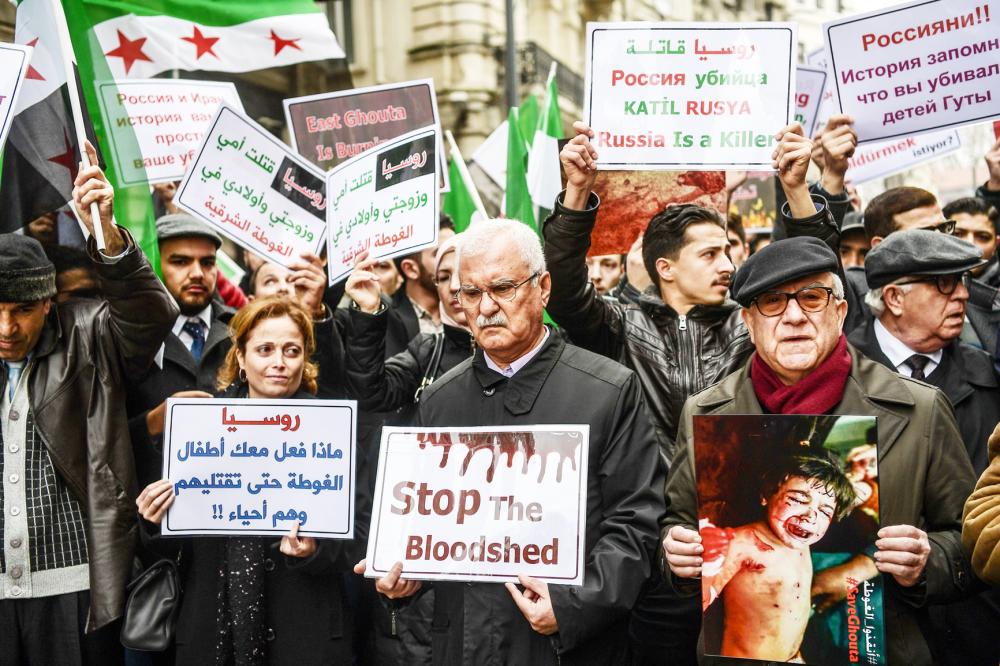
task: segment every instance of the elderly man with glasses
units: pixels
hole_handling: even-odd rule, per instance
[[[635,374],[618,363],[568,344],[542,321],[550,290],[550,278],[537,234],[516,220],[488,220],[475,223],[461,235],[459,250],[460,301],[478,347],[474,355],[431,384],[421,396],[418,419],[422,426],[470,427],[548,424],[590,424],[586,514],[584,586],[578,587],[549,584],[521,575],[520,585],[506,584],[435,582],[431,653],[435,664],[627,664],[629,612],[653,568],[663,504],[664,468]],[[406,572],[398,563],[389,575],[378,580],[375,588],[391,599],[414,595],[422,584],[406,579]]]
[[[734,277],[732,288],[756,350],[744,367],[714,386],[692,396],[684,405],[678,435],[678,452],[673,461],[666,488],[668,511],[662,535],[668,578],[678,591],[699,595],[703,548],[697,525],[692,416],[702,414],[821,414],[878,416],[878,430],[881,528],[875,551],[814,574],[811,595],[818,606],[847,597],[847,579],[866,580],[883,573],[888,663],[927,664],[936,663],[920,627],[928,606],[965,597],[970,580],[968,558],[960,543],[961,510],[975,480],[949,401],[941,391],[869,360],[848,343],[842,331],[847,309],[836,256],[826,244],[810,237],[776,241],[750,258]]]

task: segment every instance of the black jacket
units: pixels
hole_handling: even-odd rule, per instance
[[[405,350],[411,340],[415,338],[420,332],[420,327],[412,303],[406,294],[405,283],[388,299],[389,309],[387,316],[388,320],[386,338],[386,358],[393,356]]]
[[[597,196],[591,193],[586,210],[576,211],[562,206],[562,195],[557,199],[556,208],[544,224],[546,263],[552,277],[552,293],[546,310],[557,324],[565,329],[575,344],[624,364],[637,374],[662,453],[667,461],[672,460],[679,413],[687,397],[713,384],[742,365],[753,349],[736,303],[730,301],[720,306],[696,306],[685,316],[679,315],[653,291],[645,292],[635,304],[600,297],[589,281],[585,261],[599,204]]]
[[[627,645],[626,628],[629,611],[650,571],[658,544],[656,521],[666,511],[661,494],[665,476],[636,375],[618,364],[564,342],[552,333],[536,356],[509,380],[487,367],[481,349],[430,386],[422,396],[418,419],[422,426],[458,426],[558,424],[590,423],[584,587],[548,585],[560,631],[548,638],[533,631],[502,584],[434,583],[435,603],[432,630],[434,664],[475,664],[485,666],[504,664],[625,664]]]

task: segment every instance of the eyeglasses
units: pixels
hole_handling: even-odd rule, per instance
[[[784,313],[791,298],[795,299],[800,309],[805,312],[818,312],[824,310],[827,306],[833,293],[833,288],[821,286],[812,286],[800,289],[794,292],[767,292],[755,298],[752,302],[757,308],[761,315],[768,317],[775,317]]]
[[[960,282],[967,288],[969,283],[969,277],[968,273],[956,274],[922,277],[900,282],[893,282],[892,285],[906,285],[910,284],[931,282],[935,283],[937,290],[943,295],[952,295]]]
[[[953,235],[956,228],[956,220],[947,219],[943,221],[927,227],[922,227],[923,230],[926,230],[938,232],[950,235]]]
[[[502,281],[484,289],[480,289],[467,285],[462,285],[458,293],[459,301],[463,307],[470,308],[478,306],[485,291],[495,303],[514,301],[518,288],[539,276],[541,272],[537,271],[523,281],[516,283],[510,280]]]

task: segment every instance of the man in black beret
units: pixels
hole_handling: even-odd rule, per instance
[[[732,289],[756,350],[743,367],[717,384],[687,399],[680,418],[677,454],[672,463],[666,489],[668,511],[663,530],[663,548],[669,570],[665,575],[678,592],[699,596],[703,548],[696,526],[698,522],[691,417],[702,414],[820,414],[878,416],[881,531],[873,555],[860,554],[840,565],[814,573],[811,595],[817,606],[835,605],[848,596],[848,577],[860,581],[884,574],[889,662],[925,665],[935,663],[919,626],[928,604],[946,602],[967,595],[969,561],[960,543],[961,508],[975,481],[948,399],[937,389],[899,374],[867,358],[849,344],[842,331],[847,311],[843,285],[837,274],[838,258],[827,244],[808,237],[776,241],[749,258],[733,278]]]
[[[87,248],[105,300],[79,299],[55,306],[56,270],[36,240],[15,234],[0,235],[0,471],[0,646],[2,664],[117,664],[123,659],[115,625],[123,610],[137,533],[136,516],[132,500],[137,489],[125,411],[124,377],[144,372],[169,330],[176,314],[175,306],[128,232],[114,224],[112,213],[113,190],[98,167],[81,167],[75,182],[74,199],[81,221],[92,234],[95,224],[101,224],[107,248],[101,252],[92,237]],[[97,202],[101,220],[91,220],[90,203]],[[98,163],[94,149],[87,144],[92,165]]]

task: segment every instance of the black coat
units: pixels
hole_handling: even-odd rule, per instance
[[[406,294],[405,283],[388,300],[389,309],[387,315],[388,319],[386,335],[386,359],[406,350],[408,343],[420,333],[420,327],[412,303]]]
[[[353,540],[319,539],[317,551],[308,558],[288,557],[279,552],[280,539],[259,537],[268,542],[267,553],[262,564],[265,575],[267,666],[322,666],[352,663],[354,619],[345,586],[345,576],[364,555],[371,513],[371,496],[368,491],[367,468],[359,459],[355,484],[355,535]],[[175,650],[177,666],[214,663],[215,655],[217,616],[219,612],[220,571],[226,556],[227,537],[161,537],[156,527],[142,520],[148,547],[159,555],[173,558],[180,554],[182,604],[176,627]],[[247,397],[233,387],[224,396]],[[293,398],[308,399],[313,395],[300,391]]]
[[[509,380],[487,367],[482,349],[423,391],[418,417],[421,426],[464,426],[590,423],[586,530],[585,583],[583,587],[548,585],[560,631],[548,638],[533,631],[502,584],[434,583],[435,603],[431,635],[434,664],[511,664],[625,664],[628,614],[651,570],[658,547],[657,521],[665,511],[662,494],[665,472],[635,374],[619,364],[568,344],[552,333],[536,356]]]
[[[941,362],[925,380],[929,384],[941,389],[953,405],[963,441],[976,475],[981,475],[988,465],[987,441],[1000,419],[1000,387],[988,354],[967,344],[956,341],[944,347]],[[895,368],[880,348],[875,334],[874,320],[851,333],[847,339],[866,356],[894,370]]]

